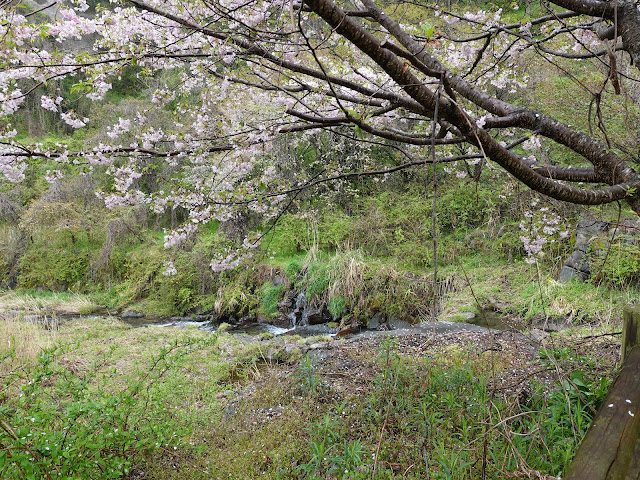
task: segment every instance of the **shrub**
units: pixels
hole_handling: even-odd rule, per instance
[[[106,374],[102,368],[110,359],[113,349],[98,358],[83,376],[62,360],[69,347],[50,347],[41,352],[35,365],[22,371],[17,377],[13,375],[4,378],[2,384],[4,397],[0,410],[0,438],[3,448],[0,452],[0,468],[3,480],[49,478],[53,480],[72,478],[116,479],[129,474],[134,462],[139,462],[156,450],[175,446],[178,438],[188,433],[162,399],[162,389],[168,373],[180,367],[182,361],[193,351],[215,343],[218,337],[213,335],[205,339],[188,339],[173,342],[169,347],[161,349],[152,360],[145,373],[134,380],[124,389],[110,390],[104,387],[118,375],[117,370]],[[0,364],[12,358],[13,352],[0,352]],[[102,382],[101,388],[96,392],[95,378]],[[16,383],[21,384],[21,389],[16,388]]]
[[[89,261],[89,252],[75,249],[64,246],[56,248],[50,244],[31,245],[25,254],[20,260],[19,266],[20,272],[18,279],[18,285],[25,288],[46,288],[53,291],[57,291],[70,287],[80,286],[80,290],[85,290],[83,283],[88,269]]]
[[[633,284],[637,284],[640,280],[640,247],[635,245],[622,242],[618,242],[611,245],[607,255],[606,248],[599,248],[600,256],[590,255],[593,260],[592,273],[599,275],[599,279],[608,283],[615,287],[627,286]]]

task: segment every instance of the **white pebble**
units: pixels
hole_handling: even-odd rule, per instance
[[[608,407],[610,408],[614,406],[614,404],[609,404]]]
[[[627,399],[625,400],[627,404],[628,403],[631,404],[632,403],[631,400]]]
[[[628,414],[633,417],[636,415],[630,411],[628,411]]]

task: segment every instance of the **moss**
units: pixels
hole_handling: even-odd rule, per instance
[[[217,332],[222,333],[226,332],[233,327],[229,324],[224,322],[220,324],[217,329]]]

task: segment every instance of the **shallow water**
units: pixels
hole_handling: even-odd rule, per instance
[[[331,329],[325,325],[305,326],[300,326],[292,328],[285,328],[265,323],[253,323],[244,325],[232,326],[225,331],[234,334],[244,334],[252,336],[258,336],[265,333],[271,334],[275,336],[286,335],[314,336],[317,335],[336,335],[336,329]],[[141,317],[139,318],[122,318],[121,320],[127,324],[135,328],[183,328],[195,326],[203,330],[213,332],[217,331],[221,323],[208,320],[195,320]]]
[[[389,334],[393,336],[397,335],[418,334],[441,334],[457,332],[487,332],[489,329],[493,331],[500,328],[499,324],[491,322],[488,329],[483,325],[467,323],[439,321],[423,323],[415,325],[407,324],[398,325],[395,329],[381,331],[365,329],[352,333],[356,335],[375,336]],[[279,327],[265,323],[252,323],[228,328],[227,332],[233,334],[243,334],[251,336],[257,336],[267,333],[275,336],[286,335],[298,335],[304,337],[319,335],[336,335],[337,331],[325,325],[301,326],[290,328]],[[135,328],[182,328],[194,326],[207,331],[214,332],[219,328],[220,323],[207,320],[193,320],[160,318],[154,319],[147,317],[141,318],[126,318],[121,320]]]

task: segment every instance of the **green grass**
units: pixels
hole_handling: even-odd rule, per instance
[[[569,316],[576,325],[582,322],[596,322],[605,325],[616,324],[621,321],[623,307],[639,295],[638,287],[612,288],[605,284],[597,286],[589,282],[573,281],[567,284],[558,283],[542,265],[540,280],[535,265],[526,264],[523,260],[509,261],[494,255],[486,254],[482,256],[460,257],[457,263],[441,269],[441,276],[454,278],[454,290],[443,299],[444,318],[466,311],[474,311],[495,301],[504,308],[505,312],[515,314],[527,320],[536,315]],[[463,271],[468,275],[469,283],[465,277]]]
[[[15,320],[0,320],[0,335],[11,340],[0,347],[1,418],[24,438],[17,442],[0,430],[0,438],[23,472],[11,463],[0,461],[3,478],[23,478],[24,471],[63,479],[67,473],[101,479],[140,475],[153,480],[226,478],[315,479],[332,477],[371,478],[376,458],[376,479],[394,479],[399,468],[411,479],[425,478],[424,444],[431,478],[479,478],[484,435],[488,435],[487,472],[490,478],[508,478],[525,467],[550,475],[562,475],[607,386],[599,380],[602,360],[583,357],[570,346],[553,347],[534,358],[519,359],[517,349],[478,354],[470,344],[434,345],[417,353],[399,347],[395,340],[384,340],[374,351],[367,343],[357,349],[336,347],[322,364],[285,347],[281,342],[300,348],[299,338],[262,338],[248,344],[227,334],[214,335],[197,329],[132,328],[114,319],[96,318],[64,321],[56,332]],[[542,368],[551,356],[563,371],[571,372],[573,385],[565,385],[572,400],[567,404],[564,391],[532,384],[529,395],[520,399],[498,396],[490,400],[490,372],[510,371],[517,362],[533,363],[532,368]],[[65,435],[72,440],[69,449],[56,450],[52,446]],[[349,365],[344,377],[336,374],[341,364]],[[26,447],[37,453],[35,457],[24,454]],[[500,421],[517,413],[515,422]],[[554,445],[550,455],[545,445]]]

